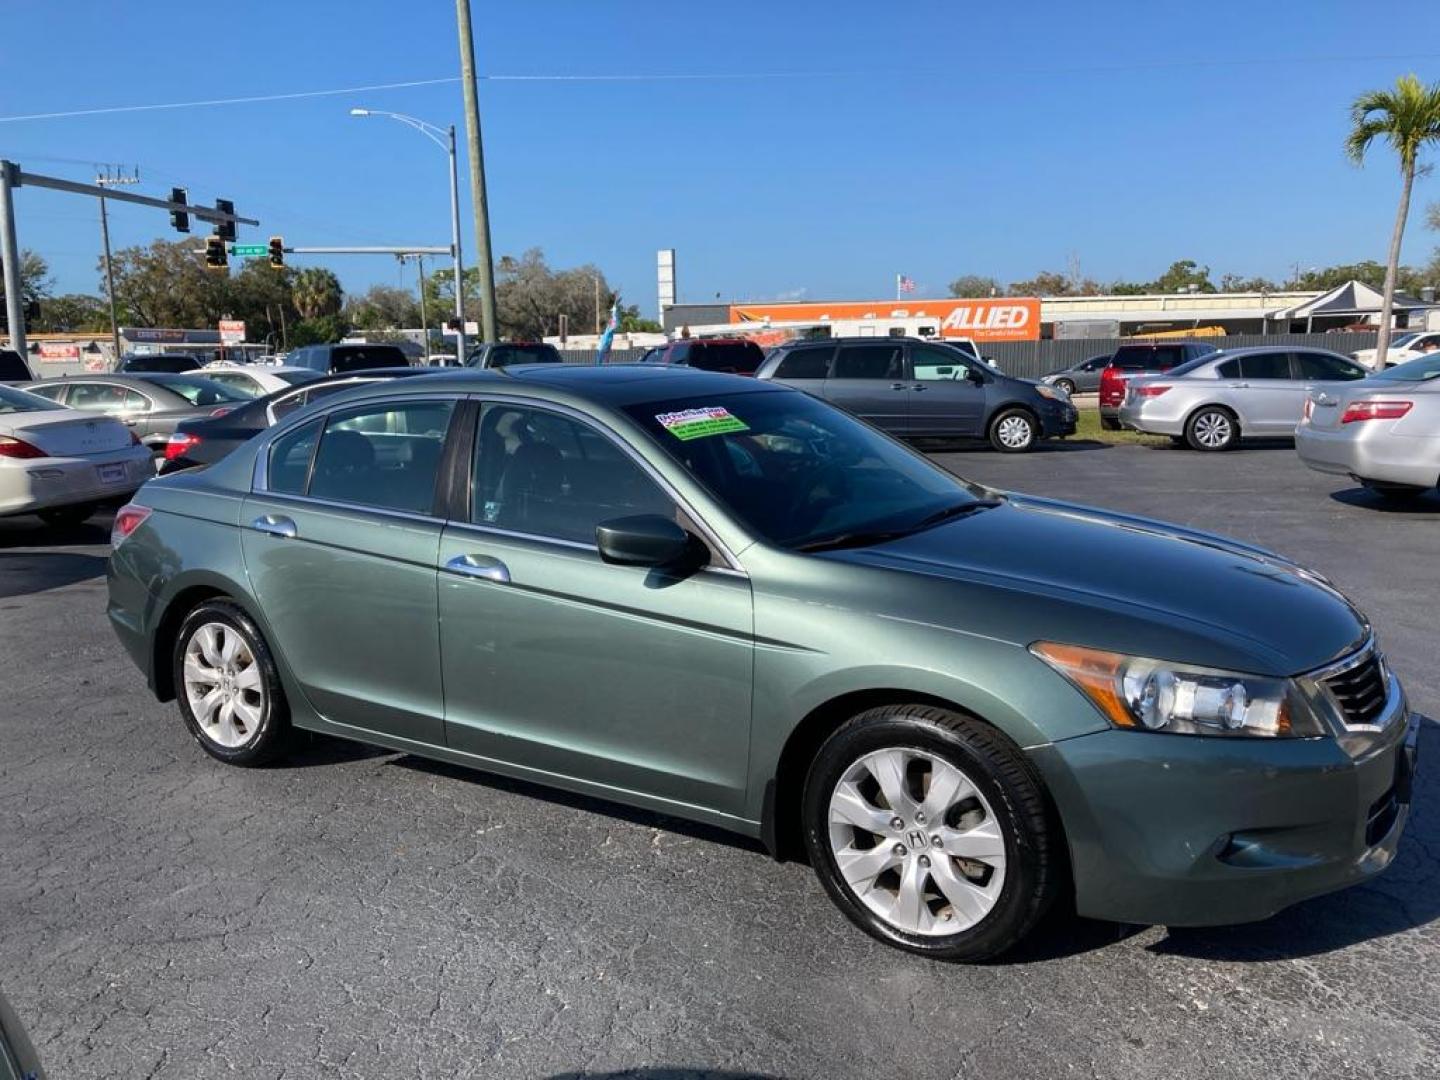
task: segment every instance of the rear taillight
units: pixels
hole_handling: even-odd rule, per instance
[[[0,457],[15,459],[33,459],[44,458],[49,456],[46,452],[25,441],[8,436],[0,436]]]
[[[1133,388],[1133,393],[1138,397],[1158,397],[1172,388],[1168,385],[1146,385]]]
[[[133,534],[153,512],[151,508],[131,503],[124,506],[116,512],[112,526],[111,539],[112,548],[116,548]]]
[[[195,435],[177,432],[171,435],[167,441],[164,452],[164,459],[170,461],[183,457],[202,442],[201,438]]]
[[[1392,400],[1390,401],[1356,401],[1348,405],[1341,418],[1341,424],[1380,419],[1398,419],[1406,415],[1413,406],[1413,402],[1402,400]]]

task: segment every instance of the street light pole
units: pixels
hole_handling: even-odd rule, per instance
[[[494,274],[483,154],[474,59],[473,37],[471,23],[470,0],[456,0],[458,32],[470,165],[471,194],[475,220],[481,308],[481,330],[484,341],[497,340]]]
[[[465,327],[463,273],[458,195],[458,172],[455,129],[452,124],[446,130],[422,120],[400,113],[356,107],[350,109],[350,114],[357,117],[384,116],[401,122],[419,131],[449,154],[449,169],[452,235],[451,240],[455,298],[455,316],[457,320],[457,363],[463,365],[467,356]]]

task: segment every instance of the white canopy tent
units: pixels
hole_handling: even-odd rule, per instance
[[[1307,333],[1311,331],[1313,320],[1317,318],[1342,317],[1355,318],[1378,314],[1381,310],[1383,298],[1381,291],[1358,281],[1350,281],[1299,305],[1273,313],[1272,318],[1278,321],[1305,319]],[[1431,305],[1397,291],[1393,301],[1393,310],[1398,313],[1425,309]]]

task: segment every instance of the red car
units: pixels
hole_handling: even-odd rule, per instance
[[[1217,351],[1215,346],[1201,342],[1179,341],[1126,344],[1119,347],[1102,373],[1099,389],[1099,408],[1102,429],[1109,430],[1120,430],[1119,413],[1129,379],[1135,376],[1164,372],[1189,361]]]
[[[702,370],[753,376],[763,360],[763,351],[755,342],[742,338],[707,338],[703,339],[681,339],[670,343],[646,358],[647,362],[654,362],[689,366]]]

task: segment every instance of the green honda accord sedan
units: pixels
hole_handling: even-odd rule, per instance
[[[1324,579],[1266,551],[1193,530],[967,484],[844,412],[801,392],[740,377],[673,368],[540,365],[372,384],[298,411],[213,466],[151,480],[115,518],[107,613],[158,698],[172,700],[201,748],[225,763],[256,766],[282,753],[294,728],[322,732],[690,818],[758,838],[777,857],[807,858],[835,904],[870,935],[915,952],[946,959],[988,958],[1017,943],[1060,895],[1087,917],[1191,926],[1261,919],[1296,901],[1365,880],[1390,863],[1408,814],[1417,724],[1362,615]]]

